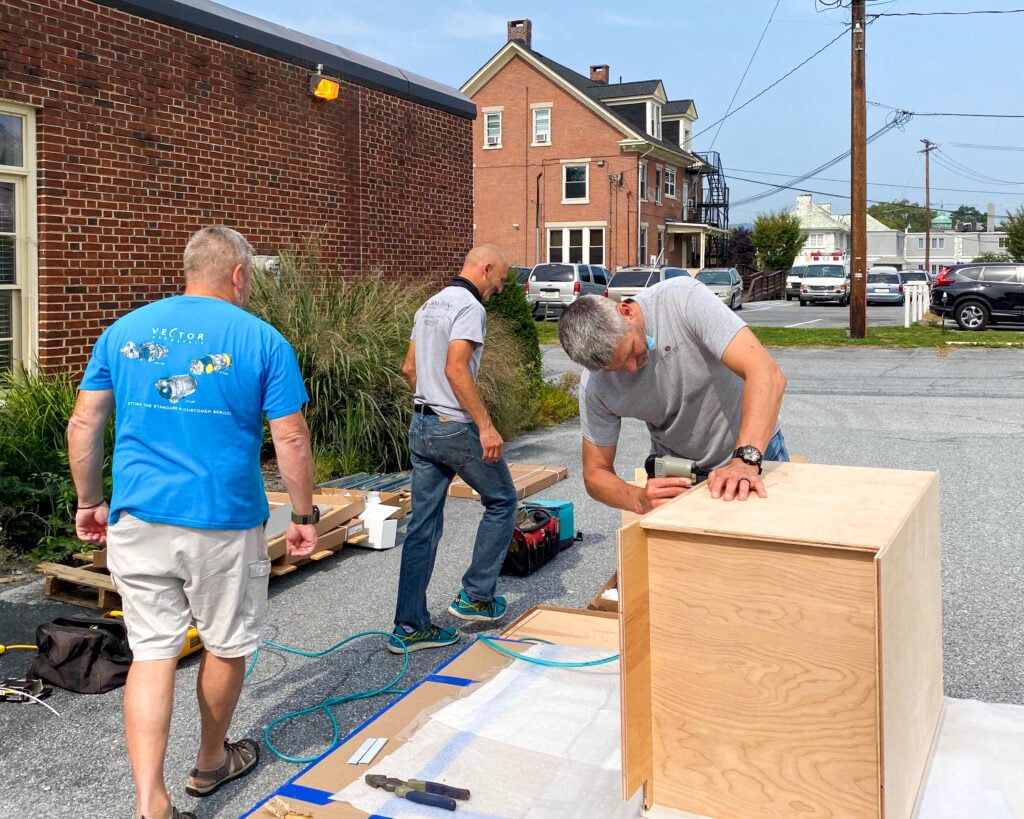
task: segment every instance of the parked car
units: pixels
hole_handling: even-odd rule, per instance
[[[900,273],[894,269],[890,272],[874,270],[869,270],[866,279],[866,303],[870,305],[874,303],[904,304],[904,286]]]
[[[845,263],[836,262],[809,263],[800,268],[801,283],[799,297],[801,307],[813,302],[836,302],[841,306],[846,306],[849,302],[849,274]],[[798,268],[794,266],[794,271]]]
[[[930,287],[931,281],[928,272],[922,269],[900,270],[900,274],[905,285],[919,284],[923,284]]]
[[[517,282],[520,288],[525,290],[527,282],[532,271],[532,268],[523,266],[511,266],[509,271],[515,273],[517,277]]]
[[[932,286],[930,309],[932,313],[944,317],[951,316],[962,330],[982,330],[990,324],[1024,323],[1024,264],[1012,263],[986,263],[957,264],[942,271]]]
[[[699,272],[695,278],[709,287],[730,309],[737,310],[742,309],[743,289],[742,279],[736,268],[705,268]]]
[[[690,276],[689,272],[684,268],[672,267],[634,266],[620,269],[613,274],[610,281],[607,294],[609,298],[617,302],[635,295],[646,288],[670,279]]]
[[[787,271],[785,277],[785,296],[787,301],[792,300],[793,297],[799,298],[801,279],[802,267],[794,267]]]
[[[543,319],[553,312],[556,317],[562,308],[572,303],[581,295],[591,294],[606,295],[610,277],[609,271],[604,266],[572,263],[542,263],[534,266],[526,283],[526,297],[536,319]]]

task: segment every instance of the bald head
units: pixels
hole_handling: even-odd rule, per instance
[[[509,266],[500,248],[492,244],[483,244],[475,247],[468,252],[459,276],[472,282],[480,292],[482,300],[486,301],[496,292],[500,292],[504,286]]]
[[[253,250],[247,240],[236,231],[225,226],[210,226],[196,231],[188,241],[184,254],[183,267],[186,279],[186,294],[221,298],[243,306],[248,298],[252,267]]]

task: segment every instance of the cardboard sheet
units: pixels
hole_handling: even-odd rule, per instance
[[[517,492],[518,498],[522,499],[552,485],[557,482],[563,480],[567,477],[567,468],[563,466],[540,466],[510,463],[509,467]],[[460,478],[456,478],[449,487],[448,496],[479,500],[479,495]]]

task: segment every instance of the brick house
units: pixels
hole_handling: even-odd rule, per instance
[[[472,241],[472,125],[476,107],[458,91],[340,47],[204,0],[5,0],[0,6],[0,372],[22,362],[30,367],[82,369],[94,339],[114,318],[144,303],[179,291],[182,251],[188,236],[201,226],[220,222],[238,228],[262,255],[300,247],[311,238],[319,243],[324,263],[345,277],[374,273],[429,278],[455,273]],[[311,77],[317,69],[340,84],[337,98],[329,102],[311,96]]]
[[[474,235],[476,242],[495,242],[513,263],[528,266],[547,261],[598,263],[612,270],[662,256],[664,263],[696,269],[719,261],[728,227],[728,193],[717,154],[694,154],[690,140],[697,113],[693,100],[669,100],[661,80],[610,84],[608,65],[593,65],[586,77],[531,49],[532,21],[524,19],[508,22],[508,41],[460,89],[476,104],[478,115],[473,127],[474,197]]]

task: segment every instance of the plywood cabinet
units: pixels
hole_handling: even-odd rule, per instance
[[[620,530],[618,567],[622,656],[623,774],[624,798],[645,787],[645,803],[723,819],[766,817],[911,817],[943,709],[938,474],[789,463],[765,466],[768,498],[729,503],[711,499],[705,484]]]

